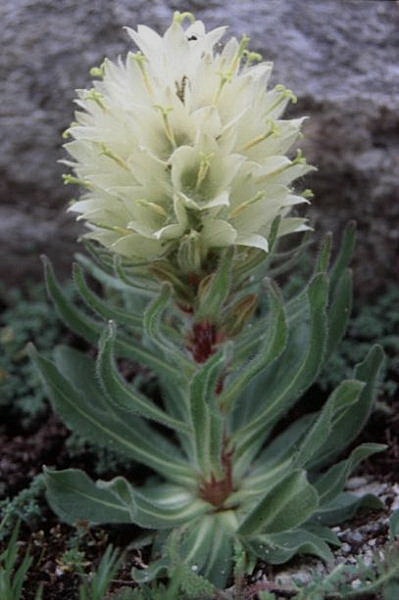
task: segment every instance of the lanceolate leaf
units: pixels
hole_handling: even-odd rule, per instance
[[[162,319],[164,317],[165,311],[170,301],[172,289],[170,285],[166,283],[162,286],[160,293],[146,308],[143,318],[143,323],[144,329],[149,339],[156,343],[166,357],[167,362],[179,365],[180,369],[189,372],[193,370],[192,362],[184,355],[182,351],[173,341],[176,336],[176,331],[171,328],[166,329]]]
[[[327,272],[329,265],[331,256],[332,242],[332,233],[327,233],[324,238],[321,245],[314,269],[314,274]]]
[[[209,504],[198,498],[187,493],[187,489],[182,488],[180,492],[173,492],[176,497],[181,499],[173,502],[173,496],[165,501],[165,495],[162,493],[163,489],[163,485],[159,483],[159,491],[160,499],[154,498],[153,494],[147,496],[145,487],[137,490],[132,487],[127,480],[122,477],[117,477],[109,482],[99,481],[97,484],[99,488],[111,492],[129,511],[131,506],[134,506],[134,522],[141,527],[153,529],[170,529],[191,521],[201,515],[209,511]]]
[[[267,389],[267,402],[264,409],[259,412],[247,425],[237,431],[233,438],[239,455],[249,450],[249,455],[259,450],[260,434],[274,424],[279,416],[288,410],[297,399],[315,379],[322,365],[327,333],[327,327],[325,310],[328,289],[325,277],[322,273],[316,276],[309,287],[309,307],[310,311],[309,340],[306,344],[306,353],[304,358],[299,347],[294,349],[289,339],[286,351],[281,355],[275,368],[270,373],[269,387]]]
[[[78,252],[75,257],[78,262],[84,269],[88,273],[101,284],[106,286],[109,289],[117,290],[121,292],[127,292],[128,286],[119,278],[109,274],[110,273],[101,268],[101,266],[87,256]]]
[[[73,524],[80,520],[86,520],[92,523],[132,523],[131,512],[109,491],[98,488],[94,482],[81,470],[71,469],[60,471],[45,469],[45,481],[47,489],[47,498],[51,506],[60,518],[68,523]]]
[[[86,520],[92,523],[134,523],[146,528],[159,529],[165,528],[169,529],[196,518],[201,514],[209,510],[208,504],[197,499],[175,507],[149,502],[142,493],[136,490],[122,477],[118,477],[109,482],[100,481],[94,482],[82,471],[74,469],[59,471],[45,470],[45,477],[48,499],[55,512],[64,520],[71,523],[81,520]]]
[[[330,272],[330,284],[333,293],[339,280],[349,264],[353,254],[355,244],[356,232],[356,225],[354,221],[350,221],[347,225],[344,231],[338,255]]]
[[[270,320],[264,341],[257,355],[252,361],[248,361],[236,378],[229,382],[225,392],[221,394],[219,402],[220,406],[227,410],[231,410],[231,407],[238,396],[247,385],[264,369],[272,362],[278,358],[285,348],[287,337],[287,328],[283,300],[280,292],[276,285],[269,281],[270,315]]]
[[[200,305],[195,317],[199,320],[206,318],[214,319],[217,318],[222,307],[230,292],[231,282],[231,274],[234,249],[231,247],[226,249],[223,253],[216,271],[210,278],[210,282],[208,288],[200,297]]]
[[[135,413],[148,419],[157,421],[170,428],[181,431],[190,431],[190,426],[169,416],[166,412],[159,408],[150,400],[146,396],[124,381],[116,369],[113,353],[113,345],[115,337],[115,326],[110,322],[108,329],[104,331],[100,341],[99,352],[97,360],[97,374],[102,387],[110,402],[121,408]]]
[[[269,443],[265,447],[257,458],[253,465],[250,477],[257,477],[262,478],[271,469],[276,465],[285,462],[289,457],[291,460],[297,451],[301,441],[309,430],[317,418],[317,413],[311,413],[295,421],[286,429],[276,437]]]
[[[335,421],[331,432],[320,449],[318,455],[309,466],[312,468],[319,468],[329,462],[346,448],[357,436],[364,426],[370,414],[375,398],[375,390],[381,365],[384,358],[383,352],[380,346],[374,346],[370,351],[363,362],[356,367],[354,374],[354,378],[366,383],[357,402],[346,407],[344,405],[342,411]]]
[[[44,257],[44,261],[47,290],[61,318],[72,331],[81,336],[93,345],[95,345],[103,329],[103,325],[90,318],[72,304],[65,296],[56,280],[51,266],[48,260]],[[118,356],[142,362],[151,368],[158,374],[176,378],[179,374],[178,370],[168,364],[159,357],[147,350],[141,347],[137,340],[130,339],[124,339],[120,335],[115,343],[116,349]]]
[[[236,525],[236,518],[233,511],[222,511],[218,513],[206,515],[195,521],[181,533],[183,538],[180,550],[184,562],[190,567],[194,567],[196,571],[201,572],[219,588],[224,588],[231,572],[233,556],[233,531]]]
[[[270,490],[244,520],[238,530],[239,535],[246,536],[261,533],[270,534],[296,528],[307,520],[315,511],[318,505],[318,495],[314,487],[309,484],[304,471],[298,470],[292,472]]]
[[[219,472],[223,437],[223,418],[216,404],[216,387],[219,379],[222,375],[222,370],[225,366],[228,349],[227,347],[212,356],[208,360],[195,374],[190,384],[190,400],[191,418],[194,435],[193,436],[195,456],[198,465],[207,477],[213,472],[215,476]]]
[[[109,302],[106,302],[97,296],[89,287],[86,282],[82,269],[78,264],[74,264],[73,275],[74,282],[82,298],[88,307],[103,318],[107,320],[113,320],[122,325],[126,325],[140,332],[142,329],[142,316],[131,312],[132,311],[127,312],[111,305]]]
[[[58,283],[55,278],[52,266],[46,256],[42,258],[45,270],[45,276],[47,291],[54,304],[59,315],[66,325],[70,327],[72,331],[81,336],[90,343],[95,344],[101,331],[101,325],[97,322],[83,314],[65,297]]]
[[[301,467],[307,466],[314,456],[318,456],[319,449],[324,446],[326,440],[330,435],[336,420],[341,416],[343,411],[347,410],[351,406],[357,401],[361,392],[364,387],[364,383],[354,380],[348,380],[341,383],[331,394],[320,413],[317,419],[299,446],[294,462],[296,466]]]
[[[328,335],[326,353],[326,361],[336,349],[339,343],[343,337],[347,328],[348,323],[352,307],[353,288],[352,273],[350,269],[346,269],[337,282],[331,301],[330,307],[328,313]]]
[[[245,545],[259,558],[270,564],[282,564],[288,561],[296,554],[310,554],[318,557],[327,562],[332,560],[333,556],[328,546],[322,538],[304,529],[295,529],[297,530],[270,535],[261,535],[247,541],[245,541]]]
[[[59,373],[54,364],[31,350],[31,355],[49,391],[50,396],[57,410],[65,420],[67,424],[87,439],[101,445],[113,447],[130,457],[141,462],[157,471],[173,481],[193,481],[193,476],[189,467],[175,447],[140,418],[126,414],[126,421],[95,408],[92,404],[88,404],[84,397]]]
[[[71,347],[60,345],[55,348],[54,353],[55,364],[61,375],[67,379],[72,385],[77,390],[84,396],[85,400],[88,404],[92,404],[94,408],[105,410],[109,409],[109,403],[100,385],[96,376],[95,363],[94,359],[82,352]]]
[[[312,516],[312,521],[318,524],[325,525],[335,525],[349,519],[362,507],[376,509],[384,508],[384,505],[380,499],[370,493],[360,497],[349,493],[343,492],[337,496],[334,500],[327,505],[323,507]]]
[[[371,444],[363,444],[357,447],[351,454],[348,459],[341,461],[333,466],[319,477],[313,484],[319,495],[320,501],[320,506],[326,505],[342,492],[347,479],[350,474],[359,463],[373,454],[387,449],[385,445]]]

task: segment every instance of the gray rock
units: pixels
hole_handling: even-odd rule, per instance
[[[320,170],[305,182],[316,192],[311,215],[317,230],[333,229],[337,232],[350,217],[359,222],[360,238],[356,258],[357,282],[369,294],[386,279],[398,275],[399,205],[398,201],[399,93],[398,36],[399,8],[397,2],[381,0],[273,0],[231,1],[227,3],[220,0],[96,0],[92,2],[77,0],[3,0],[0,5],[1,36],[0,41],[0,124],[2,134],[0,148],[0,249],[3,259],[0,263],[0,275],[10,282],[39,275],[38,253],[46,251],[60,267],[69,264],[75,247],[76,227],[64,213],[65,204],[76,191],[64,187],[60,178],[63,169],[56,161],[63,155],[60,135],[72,119],[74,89],[90,85],[89,68],[100,63],[106,54],[112,59],[128,50],[129,44],[122,27],[145,23],[162,31],[170,21],[173,10],[191,10],[210,27],[227,24],[234,35],[248,34],[252,37],[251,47],[275,62],[274,82],[281,82],[294,90],[300,99],[290,114],[309,114],[302,145],[308,158]]]

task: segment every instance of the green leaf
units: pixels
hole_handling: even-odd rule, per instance
[[[134,523],[142,527],[154,529],[170,529],[195,519],[209,510],[209,505],[203,501],[190,496],[184,488],[177,494],[179,501],[173,503],[173,496],[166,502],[159,502],[148,500],[145,496],[145,490],[135,490],[128,481],[121,477],[117,477],[108,482],[100,480],[93,482],[82,470],[72,469],[57,471],[45,469],[45,479],[47,490],[47,498],[51,506],[58,516],[67,522],[72,524],[79,520],[87,520],[93,523]]]
[[[110,322],[108,329],[104,330],[103,334],[100,341],[96,372],[101,385],[110,402],[118,407],[141,416],[158,422],[172,429],[186,432],[190,431],[190,427],[186,424],[171,417],[164,411],[156,406],[152,401],[133,387],[124,381],[116,369],[114,358],[113,349],[115,337],[115,326]]]
[[[73,524],[80,520],[86,520],[92,523],[132,523],[131,513],[135,511],[133,505],[130,511],[111,492],[97,486],[83,471],[76,469],[69,469],[61,471],[50,470],[45,468],[44,476],[47,489],[46,496],[51,507],[62,520],[68,523]]]
[[[55,348],[54,353],[55,364],[60,373],[64,377],[85,397],[85,401],[100,409],[107,410],[109,404],[106,399],[103,391],[100,386],[96,375],[94,359],[82,352],[73,348],[64,345],[60,345]]]
[[[308,554],[316,556],[320,558],[326,562],[330,562],[333,558],[331,551],[326,543],[319,536],[304,529],[299,529],[271,535],[265,535],[257,536],[249,541],[245,541],[245,545],[259,558],[270,564],[284,564],[294,556],[300,554]]]
[[[196,314],[197,321],[208,318],[212,320],[217,319],[225,301],[229,296],[231,285],[231,275],[234,253],[234,248],[229,246],[222,254],[216,270],[209,278],[209,283],[207,289],[200,296],[200,304]]]
[[[144,329],[149,339],[157,345],[167,357],[167,361],[180,366],[179,369],[189,373],[193,371],[193,364],[185,355],[176,343],[173,342],[174,339],[180,339],[178,333],[170,327],[165,329],[164,321],[165,311],[170,301],[172,292],[172,288],[170,284],[164,283],[159,294],[147,307],[144,313],[143,322]]]
[[[64,322],[73,332],[82,337],[90,343],[95,344],[101,332],[101,326],[98,322],[91,319],[85,315],[80,311],[67,299],[57,281],[51,263],[44,255],[42,258],[45,272],[45,278],[47,290],[49,296],[53,302],[60,317]]]
[[[134,522],[143,528],[160,529],[171,529],[196,519],[201,515],[209,511],[209,504],[190,493],[185,487],[157,484],[157,493],[150,489],[148,493],[146,488],[142,487],[138,490],[134,489],[123,477],[118,477],[109,482],[99,481],[98,486],[109,491],[129,510],[134,506]]]
[[[223,429],[223,419],[216,405],[216,385],[226,363],[226,359],[230,346],[225,346],[222,350],[210,357],[207,361],[197,372],[192,379],[190,386],[190,396],[191,420],[194,433],[194,445],[197,464],[206,477],[212,473],[216,474],[221,470],[220,462],[224,430]]]
[[[379,509],[384,508],[384,504],[375,496],[371,494],[367,494],[361,497],[356,496],[347,492],[343,492],[337,496],[328,504],[322,506],[321,510],[317,511],[312,517],[312,521],[318,524],[327,525],[335,525],[351,518],[361,508]]]
[[[336,420],[341,416],[343,411],[345,411],[357,401],[365,384],[355,380],[346,380],[341,383],[330,395],[318,417],[300,445],[295,460],[296,467],[302,467],[307,466],[314,456],[318,455],[320,449],[325,445],[325,441],[330,435],[332,431]]]
[[[171,566],[171,562],[169,556],[164,556],[158,560],[152,562],[147,566],[143,569],[139,569],[134,566],[131,570],[131,576],[133,581],[142,586],[144,584],[155,581],[159,578],[167,576]]]
[[[348,446],[357,436],[363,428],[369,417],[375,398],[375,391],[379,373],[384,357],[383,349],[377,345],[372,348],[363,362],[356,367],[354,373],[354,378],[360,381],[366,383],[359,397],[358,401],[347,406],[343,405],[343,409],[334,422],[331,432],[320,449],[317,457],[310,466],[310,468],[319,468],[330,462]]]
[[[232,529],[236,520],[233,511],[222,511],[222,512],[205,515],[190,525],[183,533],[180,551],[182,558],[187,565],[203,575],[219,588],[224,588],[231,574],[233,558],[233,540]]]
[[[364,460],[373,454],[380,452],[386,449],[386,445],[368,443],[358,446],[351,454],[348,459],[341,461],[333,466],[319,477],[313,484],[319,495],[321,507],[333,501],[336,496],[341,493],[345,485],[347,478],[360,462]]]
[[[238,530],[238,534],[245,537],[261,532],[271,534],[295,528],[307,520],[318,507],[318,495],[314,487],[309,484],[304,471],[297,470],[292,472],[270,490],[243,521]]]
[[[299,446],[300,442],[308,431],[317,418],[317,413],[310,413],[296,420],[286,429],[282,433],[278,435],[269,443],[266,446],[255,462],[253,468],[253,473],[260,473],[285,460],[290,457],[294,456]]]
[[[345,333],[348,323],[352,308],[353,286],[352,273],[350,269],[346,269],[338,281],[333,292],[330,306],[328,312],[328,335],[326,353],[326,361],[337,348]]]
[[[328,269],[328,267],[330,262],[332,246],[332,233],[328,233],[324,236],[315,265],[314,270],[314,274],[321,273],[325,273]]]
[[[190,467],[173,445],[160,434],[150,427],[140,418],[126,413],[126,418],[122,419],[113,414],[95,407],[61,375],[52,362],[38,355],[32,347],[29,352],[49,392],[50,397],[58,412],[69,426],[85,438],[101,445],[113,448],[122,452],[126,455],[150,467],[173,481],[193,482],[193,477]]]
[[[76,263],[73,266],[73,278],[75,285],[84,301],[88,307],[104,319],[109,320],[114,320],[120,324],[126,325],[140,332],[142,329],[142,315],[135,314],[131,311],[127,312],[117,307],[110,306],[110,303],[103,300],[89,288],[86,282],[82,268]]]
[[[79,264],[79,265],[83,267],[86,272],[102,285],[110,289],[116,290],[120,292],[125,292],[128,290],[128,286],[119,278],[112,275],[107,272],[86,255],[80,253],[76,253],[75,257]]]
[[[227,382],[226,391],[221,394],[219,402],[220,406],[226,411],[230,410],[232,405],[238,396],[251,381],[271,363],[279,357],[284,350],[287,340],[287,327],[283,299],[281,293],[276,285],[272,281],[268,281],[268,288],[270,303],[270,319],[269,326],[263,336],[262,344],[255,358],[251,361],[247,361],[245,366],[233,380]]]
[[[44,257],[45,275],[48,293],[52,300],[60,317],[71,330],[85,339],[90,343],[95,345],[102,332],[103,325],[85,315],[70,302],[63,293],[61,288],[55,278],[53,270],[47,258]],[[133,338],[123,338],[119,336],[115,343],[116,351],[120,357],[128,358],[146,364],[158,374],[174,378],[179,377],[179,371],[151,352],[143,348],[138,341]]]
[[[341,242],[339,252],[330,273],[330,283],[332,292],[334,292],[336,286],[342,275],[348,266],[352,257],[355,245],[356,235],[356,225],[354,221],[349,221],[345,228]]]
[[[267,390],[267,402],[262,410],[257,412],[250,422],[236,432],[233,437],[236,448],[237,456],[244,454],[244,465],[258,451],[259,447],[264,441],[265,433],[275,423],[279,416],[286,412],[311,384],[317,376],[323,361],[327,332],[327,320],[325,311],[328,289],[327,281],[323,273],[314,277],[308,289],[309,308],[310,310],[309,339],[305,341],[305,350],[296,344],[289,337],[287,348],[278,360],[276,365],[272,364],[269,373],[270,378]]]

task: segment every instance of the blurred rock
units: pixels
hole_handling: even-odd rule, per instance
[[[311,215],[317,230],[333,229],[338,232],[349,218],[355,218],[359,225],[359,241],[355,263],[359,293],[372,294],[387,278],[393,280],[399,273],[399,178],[398,174],[399,146],[399,5],[396,1],[374,0],[260,0],[223,2],[219,0],[91,0],[2,0],[0,7],[2,34],[0,41],[0,125],[2,134],[0,148],[0,273],[9,283],[40,276],[38,255],[45,250],[61,268],[69,264],[75,247],[76,227],[65,215],[64,206],[76,191],[63,185],[61,179],[62,167],[56,161],[63,156],[60,134],[72,120],[74,89],[90,85],[89,68],[100,63],[105,55],[113,59],[127,51],[130,45],[122,27],[144,23],[162,31],[170,21],[173,10],[192,10],[210,28],[227,23],[234,35],[250,34],[252,48],[275,63],[273,83],[282,82],[300,97],[290,114],[309,114],[302,145],[309,160],[318,166],[319,171],[305,182],[316,193]]]

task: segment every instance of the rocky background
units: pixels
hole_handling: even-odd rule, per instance
[[[61,133],[72,121],[74,89],[90,85],[89,67],[100,64],[105,55],[113,59],[130,48],[122,26],[144,23],[162,31],[169,23],[174,10],[191,10],[210,28],[228,23],[231,33],[240,36],[244,33],[251,35],[251,49],[261,52],[265,59],[275,61],[274,83],[283,83],[298,95],[300,101],[291,110],[291,114],[309,114],[302,146],[309,161],[318,166],[318,171],[306,181],[316,194],[310,216],[317,231],[332,229],[339,232],[349,218],[358,220],[359,238],[355,262],[357,293],[371,295],[379,291],[386,281],[397,280],[399,272],[399,3],[393,0],[225,0],[0,0],[0,255],[0,276],[8,284],[41,277],[39,255],[45,251],[64,273],[68,270],[74,249],[77,226],[64,211],[65,205],[78,190],[64,186],[60,178],[64,168],[56,162],[63,156]]]

